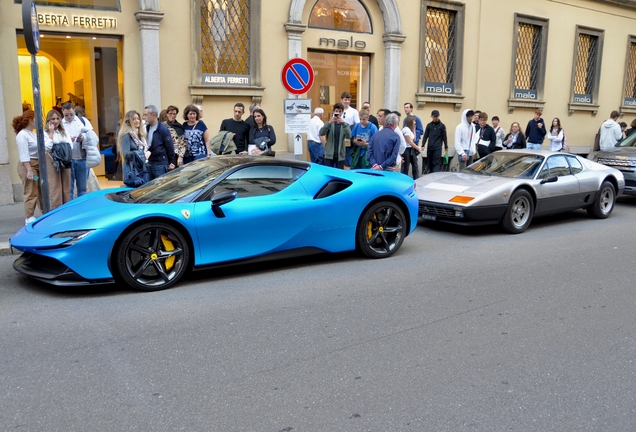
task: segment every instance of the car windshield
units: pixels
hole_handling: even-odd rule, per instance
[[[624,139],[615,146],[617,147],[636,147],[636,133],[632,133],[632,134]]]
[[[544,160],[544,155],[535,154],[525,154],[502,152],[495,152],[483,158],[466,168],[464,172],[512,178],[533,178]]]
[[[227,157],[213,157],[196,161],[180,167],[163,175],[136,189],[128,191],[130,200],[139,203],[163,203],[186,202],[224,173],[243,163],[243,159]]]

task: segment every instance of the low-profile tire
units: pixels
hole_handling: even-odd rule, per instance
[[[586,209],[589,216],[599,219],[604,219],[610,216],[614,207],[616,199],[616,195],[614,187],[612,183],[608,181],[604,181],[601,186],[598,194],[593,204]]]
[[[190,249],[186,240],[179,230],[169,224],[156,222],[144,224],[127,233],[121,241],[115,254],[115,262],[118,275],[125,283],[136,289],[144,291],[155,291],[168,288],[177,283],[187,270],[190,257]]]
[[[507,208],[502,220],[502,227],[507,233],[518,234],[524,232],[530,224],[533,216],[534,204],[532,197],[528,191],[522,189],[514,192],[510,200]]]
[[[373,204],[365,211],[359,221],[356,233],[357,243],[359,248],[364,255],[373,258],[385,258],[394,254],[400,247],[407,233],[406,219],[402,210],[397,204],[389,201],[384,201]]]

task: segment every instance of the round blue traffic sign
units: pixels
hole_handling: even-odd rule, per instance
[[[288,61],[282,69],[282,83],[286,90],[290,93],[298,95],[306,93],[312,87],[314,80],[314,71],[310,64],[305,60],[301,58],[295,58]]]

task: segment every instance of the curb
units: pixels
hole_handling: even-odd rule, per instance
[[[10,244],[9,242],[0,242],[0,256],[7,256],[20,254],[17,250],[13,253],[11,253],[11,249]]]

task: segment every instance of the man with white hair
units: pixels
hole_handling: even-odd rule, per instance
[[[314,114],[311,120],[309,129],[307,136],[308,149],[311,162],[319,164],[322,164],[324,160],[324,155],[325,151],[322,140],[319,134],[320,129],[325,125],[322,119],[324,112],[323,108],[318,107],[314,110]]]
[[[400,142],[400,137],[394,132],[399,122],[397,114],[391,113],[386,116],[383,129],[374,135],[369,143],[368,154],[368,159],[372,169],[379,170],[395,170],[396,161],[399,156]]]

